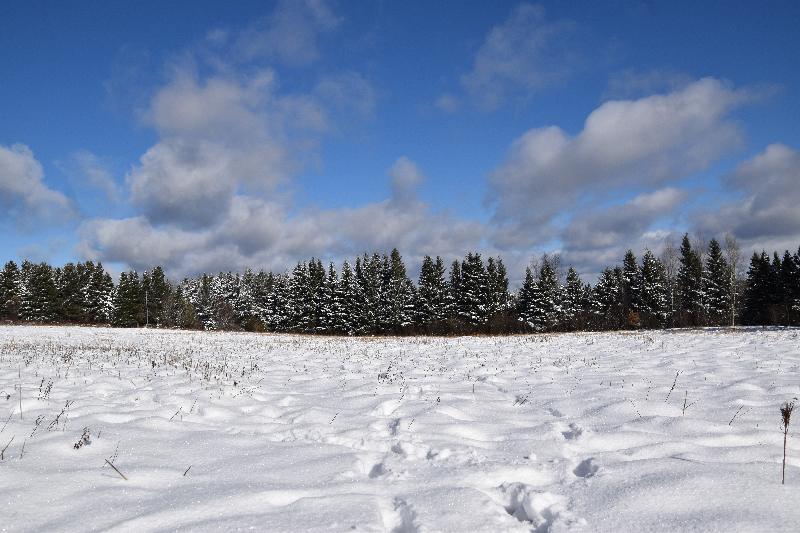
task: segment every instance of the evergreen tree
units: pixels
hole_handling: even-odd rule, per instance
[[[20,317],[27,321],[44,322],[50,322],[56,320],[58,316],[57,302],[58,294],[54,279],[53,267],[45,263],[35,264],[25,261],[22,266],[21,272],[20,309]]]
[[[78,323],[82,323],[86,322],[85,304],[83,296],[82,286],[84,282],[83,275],[84,265],[69,262],[62,267],[54,270],[54,280],[57,292],[56,301],[54,302],[56,309],[56,320],[61,322]]]
[[[624,310],[622,292],[623,292],[622,269],[618,267],[613,269],[607,268],[602,272],[593,290],[591,305],[595,326],[601,329],[620,329],[624,323]]]
[[[466,259],[462,262],[458,307],[459,316],[465,322],[474,326],[482,326],[487,322],[490,309],[490,294],[487,273],[480,254],[476,253],[468,253]]]
[[[505,266],[501,258],[494,258],[490,257],[487,261],[487,277],[489,293],[489,298],[488,313],[490,317],[503,315],[507,310],[509,305],[509,296],[508,287],[509,283]]]
[[[542,259],[537,285],[538,290],[535,294],[533,305],[536,311],[536,329],[541,330],[551,330],[556,328],[563,313],[561,302],[560,288],[557,277],[550,258],[545,255]]]
[[[337,272],[333,262],[329,263],[327,276],[322,284],[317,291],[317,331],[321,333],[325,333],[329,334],[338,333],[337,328],[335,299],[337,295],[339,280]]]
[[[702,284],[703,270],[700,257],[696,251],[692,249],[688,234],[684,234],[680,250],[680,265],[677,276],[677,291],[680,302],[680,325],[700,326],[704,324],[704,315],[703,311],[704,301],[704,293]]]
[[[0,319],[16,320],[19,316],[20,304],[20,273],[19,268],[14,261],[8,261],[4,266],[3,270],[0,274]]]
[[[536,329],[538,320],[534,303],[538,298],[538,286],[532,272],[530,267],[526,267],[525,277],[522,285],[519,291],[516,304],[518,320],[524,324],[529,328]]]
[[[746,287],[744,297],[744,307],[742,315],[743,322],[747,325],[766,325],[770,323],[769,309],[771,301],[772,281],[772,275],[770,262],[766,253],[762,251],[760,255],[756,253],[753,254],[747,274]]]
[[[113,325],[120,327],[136,327],[142,324],[143,316],[143,312],[140,281],[138,274],[134,271],[121,273],[114,297]]]
[[[218,328],[215,322],[215,316],[212,295],[213,276],[204,273],[198,278],[193,278],[185,280],[183,289],[184,297],[190,304],[193,308],[197,327],[200,327],[206,330],[214,330]]]
[[[627,324],[630,327],[639,327],[641,320],[639,315],[641,308],[641,295],[642,275],[635,256],[629,248],[624,257],[622,270],[623,278],[623,306]]]
[[[461,281],[462,277],[461,272],[461,266],[460,262],[456,260],[451,263],[449,278],[447,286],[447,317],[451,319],[459,319],[459,303],[461,300]]]
[[[667,281],[666,270],[663,263],[647,249],[642,259],[641,278],[640,309],[642,325],[648,328],[659,328],[665,326],[669,313],[669,291]]]
[[[721,247],[716,239],[712,239],[709,243],[704,272],[705,304],[709,324],[717,326],[728,324],[730,319],[731,292],[732,288],[730,282],[731,278],[729,265],[723,255]]]
[[[269,295],[266,307],[268,310],[268,319],[267,321],[269,329],[273,331],[287,331],[291,330],[293,326],[291,318],[290,293],[290,277],[287,272],[274,277],[272,288]]]
[[[313,289],[309,275],[308,264],[304,262],[298,262],[291,275],[289,282],[289,300],[288,304],[289,312],[289,322],[288,326],[291,331],[306,332],[313,330]]]
[[[162,266],[156,266],[151,272],[147,272],[143,275],[142,290],[144,291],[145,305],[145,322],[151,325],[160,326],[164,320],[164,308],[172,290],[171,285],[167,279]]]
[[[562,316],[561,322],[567,331],[574,331],[580,329],[584,323],[583,313],[584,309],[585,289],[584,285],[577,272],[574,268],[570,267],[568,270],[563,291]]]
[[[360,291],[360,286],[352,269],[349,262],[345,260],[342,266],[342,273],[337,288],[334,293],[333,306],[333,311],[335,330],[340,333],[349,335],[353,335],[359,332],[362,325],[359,320],[363,313],[361,309],[363,297]],[[360,259],[355,260],[360,268]]]
[[[382,266],[381,286],[379,298],[380,329],[385,332],[399,332],[402,328],[411,324],[413,319],[415,293],[413,285],[407,275],[405,266],[401,256],[395,247],[389,257],[384,256]]]
[[[438,255],[435,261],[430,257],[426,255],[423,260],[418,284],[416,310],[416,320],[418,324],[425,325],[444,320],[447,315],[447,304],[448,298],[445,277],[444,263]]]
[[[87,262],[87,280],[83,288],[86,316],[87,320],[91,323],[103,323],[105,324],[110,323],[114,313],[114,299],[115,289],[112,278],[104,269],[102,263],[92,264]]]

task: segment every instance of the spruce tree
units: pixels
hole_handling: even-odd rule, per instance
[[[458,307],[459,316],[465,322],[474,326],[483,326],[487,322],[490,309],[490,294],[487,273],[480,254],[470,252],[462,263]]]
[[[142,305],[141,286],[140,279],[136,271],[130,271],[121,273],[114,300],[114,310],[113,325],[120,327],[136,327],[143,324],[144,316],[144,310]]]
[[[45,263],[35,264],[25,261],[22,266],[21,273],[20,308],[20,317],[27,321],[44,322],[50,322],[56,320],[58,316],[57,302],[58,294],[54,279],[54,273],[52,267]]]
[[[583,315],[583,310],[585,294],[585,287],[576,270],[572,266],[568,270],[563,291],[562,316],[563,328],[569,331],[574,331],[581,328],[584,322]]]
[[[487,261],[487,277],[489,292],[489,304],[488,313],[489,317],[500,317],[505,314],[508,308],[510,298],[508,290],[509,283],[505,266],[500,257],[494,258],[490,257]]]
[[[624,323],[623,289],[622,282],[622,269],[618,267],[613,269],[608,267],[603,271],[593,289],[591,304],[595,325],[600,329],[620,329]]]
[[[536,326],[536,317],[534,309],[534,301],[537,297],[536,295],[538,288],[530,267],[526,267],[525,275],[523,283],[518,293],[516,308],[518,320],[524,324],[529,328],[534,329]]]
[[[85,267],[79,263],[78,265],[70,262],[61,267],[54,270],[54,281],[56,285],[57,294],[55,304],[56,310],[56,319],[61,322],[76,323],[82,323],[86,322],[84,295],[82,288],[83,281],[82,276]]]
[[[640,310],[643,326],[649,328],[659,328],[665,326],[669,313],[669,291],[667,281],[666,270],[663,264],[650,250],[646,250],[642,260],[641,277]]]
[[[731,290],[730,282],[731,278],[729,266],[716,239],[712,239],[709,243],[704,272],[705,304],[709,324],[718,326],[727,324],[730,320]]]
[[[456,260],[451,263],[447,287],[447,317],[451,319],[459,319],[459,303],[461,300],[461,281],[462,277],[461,272],[461,266],[460,262]]]
[[[769,308],[771,303],[772,277],[770,260],[763,250],[761,254],[754,253],[751,259],[750,266],[747,273],[746,287],[744,297],[744,307],[742,315],[743,322],[747,325],[766,325],[770,323]]]
[[[542,258],[537,285],[538,291],[535,292],[533,305],[535,310],[536,317],[535,321],[537,329],[542,331],[556,329],[563,311],[561,305],[560,288],[557,277],[550,258],[546,255]]]
[[[700,257],[696,251],[692,249],[688,234],[684,234],[680,250],[680,265],[677,276],[677,291],[680,302],[680,318],[679,325],[700,326],[704,324],[704,315],[703,311],[704,301],[704,293],[702,284],[703,276],[703,270]]]
[[[624,257],[622,270],[623,276],[623,304],[627,325],[630,327],[638,327],[641,321],[639,316],[641,305],[641,293],[642,275],[635,256],[629,248]]]
[[[15,320],[19,318],[20,302],[20,273],[19,268],[14,261],[8,261],[4,266],[3,270],[0,274],[0,319]]]
[[[380,329],[385,332],[398,332],[403,328],[411,324],[413,319],[415,293],[413,285],[407,275],[405,266],[399,252],[395,247],[389,257],[384,256],[382,266],[381,286],[379,300]]]
[[[336,309],[335,300],[337,296],[337,291],[339,283],[339,278],[334,263],[330,262],[328,268],[328,272],[323,283],[317,292],[317,331],[321,333],[332,334],[337,333]]]

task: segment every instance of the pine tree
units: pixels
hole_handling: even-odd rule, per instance
[[[86,322],[85,302],[83,296],[82,286],[84,282],[83,277],[84,265],[69,262],[62,267],[54,270],[54,280],[56,287],[57,294],[55,303],[56,311],[56,320],[63,322],[74,323],[82,323]]]
[[[730,284],[731,277],[730,268],[722,253],[722,249],[716,239],[712,239],[709,243],[704,272],[705,304],[709,324],[717,326],[728,324],[730,317],[731,293],[732,288]]]
[[[624,323],[624,316],[622,276],[622,269],[618,267],[613,269],[607,268],[602,272],[593,290],[591,306],[596,326],[601,329],[620,329]]]
[[[623,278],[623,300],[624,312],[628,327],[639,327],[641,320],[639,315],[641,308],[641,272],[635,256],[629,248],[624,257],[622,270]]]
[[[680,250],[680,265],[677,276],[677,291],[680,302],[680,325],[702,326],[704,322],[703,308],[704,304],[704,293],[702,284],[703,270],[700,257],[696,251],[692,249],[688,234],[684,234]]]
[[[461,272],[461,263],[456,260],[451,263],[447,287],[447,317],[451,319],[459,319],[459,303],[461,300],[461,281],[462,277]]]
[[[316,294],[317,302],[315,306],[317,309],[317,332],[322,333],[331,334],[338,333],[337,328],[335,299],[339,283],[338,275],[334,263],[330,262],[328,268],[328,272],[323,283],[318,289]]]
[[[406,269],[401,256],[395,247],[389,257],[383,256],[382,267],[381,284],[379,294],[379,326],[381,331],[388,332],[399,332],[402,328],[411,324],[413,319],[415,292],[412,284],[406,273]]]
[[[490,309],[490,294],[487,273],[480,254],[476,253],[468,253],[461,266],[461,274],[458,307],[459,316],[465,322],[474,326],[483,326],[487,322]]]
[[[518,320],[527,326],[532,329],[536,327],[536,316],[534,310],[534,301],[537,297],[538,288],[530,267],[527,266],[523,283],[518,293],[516,305]]]
[[[91,323],[101,323],[106,324],[111,322],[114,312],[114,297],[115,289],[113,281],[111,277],[104,269],[102,263],[98,263],[87,268],[87,279],[83,289],[87,320]]]
[[[489,317],[500,317],[507,311],[509,304],[509,296],[508,287],[509,283],[505,266],[501,258],[494,258],[490,257],[487,261],[487,277],[489,293],[489,298],[488,313]]]
[[[144,316],[144,310],[142,305],[141,284],[137,271],[122,272],[115,294],[114,301],[113,325],[120,327],[136,327],[143,324]]]
[[[441,258],[437,257],[435,261],[427,254],[422,262],[417,292],[415,314],[417,324],[424,326],[436,322],[444,320],[447,314],[447,290],[445,280],[444,264]]]
[[[146,272],[143,276],[142,287],[145,308],[145,322],[151,325],[160,326],[164,320],[164,308],[172,290],[171,285],[167,279],[162,266],[157,266],[150,272]]]
[[[748,272],[744,297],[744,307],[742,315],[743,322],[747,325],[766,325],[770,323],[769,308],[771,301],[772,284],[771,279],[771,265],[768,257],[764,251],[760,255],[755,252],[752,256]]]
[[[22,266],[20,277],[21,281],[20,300],[20,317],[27,321],[44,322],[50,322],[56,320],[58,315],[57,304],[58,294],[54,279],[54,273],[52,267],[45,263],[35,264],[25,261]]]
[[[556,329],[563,311],[561,305],[560,288],[557,277],[550,258],[545,255],[542,259],[537,285],[538,290],[535,294],[533,305],[536,311],[536,329],[541,330],[549,330]]]
[[[562,316],[561,322],[567,331],[574,331],[581,328],[584,322],[583,316],[583,312],[585,293],[585,287],[577,272],[574,268],[570,267],[568,270],[563,291]]]
[[[646,250],[642,259],[640,301],[640,312],[642,316],[642,325],[648,328],[659,328],[665,326],[669,313],[669,291],[667,281],[666,270],[663,264],[650,250]]]
[[[361,325],[358,319],[363,315],[360,308],[362,301],[362,297],[359,284],[349,262],[346,259],[343,263],[341,276],[337,287],[334,292],[333,307],[334,326],[336,331],[343,334],[353,335],[359,332]],[[360,259],[356,261],[360,266]]]
[[[293,326],[291,319],[290,294],[290,277],[288,273],[284,273],[275,276],[266,306],[268,310],[268,326],[271,331],[290,331]]]
[[[291,274],[289,281],[289,299],[288,303],[289,317],[289,322],[288,327],[290,331],[305,332],[313,330],[313,291],[309,275],[308,264],[304,262],[298,262]]]
[[[20,273],[19,268],[14,261],[10,261],[5,264],[2,272],[0,272],[0,319],[15,320],[19,317],[20,303]]]

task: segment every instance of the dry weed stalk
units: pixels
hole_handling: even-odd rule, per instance
[[[785,484],[786,449],[787,445],[788,430],[789,428],[791,415],[795,405],[794,402],[786,402],[781,406],[780,410],[782,418],[782,422],[784,433],[783,454],[782,477],[782,484]]]

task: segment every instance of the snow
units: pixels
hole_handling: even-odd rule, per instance
[[[283,335],[90,328],[9,326],[0,328],[0,450],[8,444],[0,464],[0,529],[11,531],[159,530],[370,531],[796,531],[800,520],[800,435],[790,429],[785,487],[780,482],[783,437],[779,405],[800,395],[800,333],[796,330],[720,330],[450,338],[332,338]],[[126,482],[106,462],[106,458],[128,478]]]

